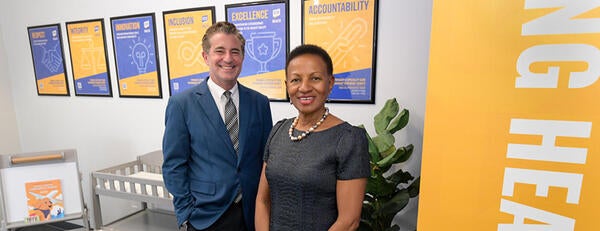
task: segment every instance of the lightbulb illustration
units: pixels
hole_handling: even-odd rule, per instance
[[[149,52],[148,47],[144,44],[140,42],[134,44],[131,55],[133,62],[136,66],[138,70],[138,73],[141,74],[146,73],[147,63],[148,65],[149,59]]]

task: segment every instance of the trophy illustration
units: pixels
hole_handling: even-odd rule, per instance
[[[255,33],[251,33],[250,38],[246,43],[247,49],[249,57],[261,64],[258,73],[264,73],[268,72],[267,67],[267,63],[274,59],[279,53],[281,49],[282,45],[282,40],[280,37],[276,37],[276,32],[259,32]]]

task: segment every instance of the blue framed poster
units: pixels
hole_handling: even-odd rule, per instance
[[[286,93],[285,80],[285,66],[288,50],[289,52],[289,34],[288,5],[287,1],[265,1],[237,4],[225,5],[227,21],[234,24],[246,39],[245,52],[243,66],[238,81],[244,85],[260,92],[268,97],[273,101],[287,101],[288,97]]]
[[[332,58],[335,83],[329,98],[330,102],[345,103],[375,103],[375,89],[377,30],[378,0],[349,2],[344,0],[322,0],[316,1],[302,0],[302,44],[313,44],[318,45],[325,49]]]
[[[111,17],[111,23],[112,35],[117,77],[119,88],[120,97],[139,97],[162,98],[162,95],[156,38],[155,17],[153,13],[118,17]]]
[[[89,20],[66,23],[67,35],[71,59],[71,67],[73,76],[75,96],[95,96],[112,97],[111,83],[109,70],[105,36],[104,31],[104,19],[96,19],[94,20]]]
[[[215,23],[215,7],[206,7],[202,8],[187,9],[163,12],[164,31],[169,82],[169,91],[172,96],[202,82],[208,76],[209,69],[204,60],[202,54],[202,39],[206,31],[211,25]]]
[[[48,25],[28,27],[28,32],[29,40],[33,62],[35,76],[38,95],[70,96],[69,90],[64,59],[63,46],[61,36],[60,24],[51,24],[53,25]]]

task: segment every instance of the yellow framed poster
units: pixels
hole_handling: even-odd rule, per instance
[[[163,12],[165,41],[169,82],[169,89],[171,96],[185,90],[202,82],[208,75],[209,68],[205,63],[202,56],[202,39],[205,33],[206,29],[215,23],[215,7],[206,7],[202,8],[186,9]]]
[[[599,1],[540,1],[530,0],[508,1],[456,1],[434,0],[421,179],[421,192],[419,200],[418,231],[432,231],[453,229],[466,230],[570,230],[596,230],[600,203],[600,170],[600,129],[600,109],[596,100],[600,97],[600,38]]]
[[[76,96],[99,96],[112,97],[110,74],[108,66],[108,61],[105,36],[104,31],[104,23],[103,19],[90,20],[71,22],[66,23],[68,41],[71,58],[71,65],[73,76],[74,87]]]

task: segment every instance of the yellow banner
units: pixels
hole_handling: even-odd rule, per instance
[[[595,158],[600,152],[600,135],[596,126],[600,125],[600,109],[596,100],[600,97],[600,37],[600,19],[599,1],[542,1],[530,0],[508,1],[457,1],[435,0],[433,6],[433,21],[432,25],[421,187],[418,224],[418,231],[459,230],[597,230],[597,209],[600,205],[600,185],[600,158]]]

